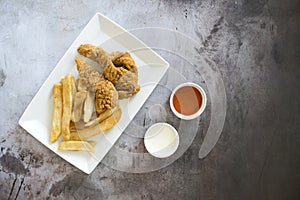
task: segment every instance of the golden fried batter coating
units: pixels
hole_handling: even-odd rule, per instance
[[[103,112],[107,110],[109,110],[117,106],[118,104],[118,94],[114,86],[110,81],[106,80],[104,81],[100,81],[97,86],[96,90],[95,99],[96,97],[95,103],[96,111],[98,115]]]
[[[136,65],[133,59],[129,53],[127,52],[112,52],[110,55],[112,61],[115,66],[115,67],[120,68],[120,67],[128,70],[128,71],[132,72],[136,75],[138,75],[138,70]]]
[[[116,84],[122,76],[128,72],[126,69],[122,68],[116,68],[112,63],[110,64],[105,68],[103,72],[103,76],[108,80],[112,82],[114,84]]]

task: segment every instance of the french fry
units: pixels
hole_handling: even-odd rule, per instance
[[[86,100],[84,104],[84,122],[87,122],[91,120],[89,119],[91,119],[94,108],[95,94],[94,92],[88,92]]]
[[[60,150],[64,150],[79,151],[83,151],[94,152],[93,145],[86,141],[63,141],[59,144],[58,149]]]
[[[78,91],[84,90],[87,90],[87,85],[85,81],[84,83],[84,80],[80,78],[78,79],[77,88]]]
[[[98,118],[97,117],[97,112],[96,114],[95,109],[92,114],[91,120],[92,119]]]
[[[108,110],[107,110],[101,113],[98,117],[93,120],[88,122],[88,123],[85,124],[85,127],[90,127],[94,126],[98,124],[113,114],[119,107],[118,106],[112,109]]]
[[[63,91],[63,105],[62,124],[62,134],[65,140],[69,140],[70,138],[70,131],[69,127],[71,118],[72,108],[72,100],[73,102],[72,93],[72,84],[71,75],[67,75],[66,77],[61,80],[62,81]]]
[[[86,99],[87,95],[87,91],[78,91],[80,92],[76,92],[74,99],[73,111],[72,116],[73,116],[73,120],[76,124],[76,122],[80,121],[82,115],[82,111],[85,99]]]
[[[86,140],[86,142],[87,142],[93,146],[93,147],[96,146],[97,142],[95,141],[90,140]],[[65,140],[68,141],[84,141],[79,139],[77,140]],[[71,134],[72,136],[72,131]]]
[[[78,85],[79,79],[78,77],[75,81],[76,90],[79,91],[78,89]]]
[[[74,99],[75,94],[77,91],[75,83],[75,79],[73,75],[69,74],[68,73],[67,78],[70,78],[72,89],[72,96]]]
[[[115,108],[111,110],[106,110],[105,112],[101,113],[102,114],[98,117],[92,120],[87,123],[83,123],[85,122],[81,120],[77,122],[70,121],[70,131],[72,132],[94,126],[100,123],[104,120],[106,119],[113,114],[114,110],[115,112],[117,108]]]
[[[86,128],[84,129],[73,132],[70,133],[70,140],[74,140],[76,141],[81,140],[85,140],[97,135],[112,128],[115,124],[119,121],[122,114],[122,110],[119,108],[118,110],[114,112],[111,116],[106,119],[99,124],[95,126]]]
[[[70,127],[69,125],[70,131],[75,131],[79,129],[84,129],[85,127],[85,123],[81,120],[77,122],[76,123],[72,121],[70,123]]]
[[[95,141],[85,141],[87,142],[94,147],[96,146],[97,142]]]
[[[50,142],[54,142],[58,139],[61,134],[62,113],[62,85],[59,83],[55,84],[54,84],[53,88],[54,96],[54,107],[52,121],[52,129],[50,137]]]
[[[72,102],[72,109],[73,111],[74,103],[75,95],[77,91],[75,80],[74,76],[70,74],[66,75],[66,76],[68,80],[69,78],[71,86]],[[74,121],[74,116],[72,112],[71,117],[71,121]]]
[[[81,138],[81,135],[80,137],[78,131],[80,130],[78,130],[70,132],[70,140],[75,141],[80,141],[85,140]]]

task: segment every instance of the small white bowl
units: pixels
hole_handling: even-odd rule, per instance
[[[149,127],[145,134],[144,139],[144,143],[147,150],[150,154],[156,157],[161,158],[165,158],[170,156],[174,153],[175,153],[179,145],[179,137],[178,133],[174,127],[169,124],[165,123],[156,123]]]
[[[170,97],[170,106],[173,113],[178,117],[185,120],[191,120],[196,118],[202,114],[205,109],[207,101],[206,93],[205,92],[202,87],[201,87],[197,84],[189,82],[188,82],[181,84],[176,87],[173,91]],[[179,90],[181,88],[185,86],[192,86],[196,88],[200,93],[202,97],[202,104],[199,110],[195,113],[191,115],[184,115],[176,111],[173,104],[173,100],[175,92]]]

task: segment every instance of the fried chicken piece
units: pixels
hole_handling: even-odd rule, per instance
[[[124,74],[129,73],[126,69],[122,68],[117,68],[113,65],[112,61],[104,70],[103,72],[103,76],[108,80],[110,81],[115,85]]]
[[[98,47],[88,44],[83,44],[78,48],[78,52],[82,55],[93,60],[97,62],[101,65],[100,66],[104,68],[103,74],[104,78],[112,82],[115,86],[120,95],[119,97],[120,99],[129,97],[135,94],[140,90],[140,86],[138,84],[137,68],[134,62],[129,53],[118,53],[116,52],[111,55],[105,52],[102,48]],[[113,60],[117,64],[118,68],[114,65]]]
[[[136,84],[137,82],[137,77],[134,73],[128,72],[122,76],[116,84],[115,86],[117,91],[118,91],[119,99],[129,98],[135,94],[140,91],[140,86]]]
[[[111,64],[112,62],[110,58],[109,54],[102,49],[102,48],[94,46],[95,45],[87,44],[82,44],[77,50],[80,54],[98,63],[99,63],[100,66],[105,69],[105,67]]]
[[[107,110],[108,110],[112,109],[118,105],[118,93],[115,88],[113,84],[109,81],[107,80],[103,80],[105,81],[100,81],[97,86],[96,90],[95,99],[96,97],[95,103],[96,111],[98,115]]]
[[[98,47],[88,44],[83,44],[78,48],[78,52],[82,55],[98,63],[104,69],[103,74],[103,75],[106,79],[110,81],[114,84],[116,84],[123,74],[127,73],[128,70],[127,70],[123,68],[116,68],[112,62],[111,58],[110,57],[102,48]]]
[[[128,71],[133,72],[137,77],[138,75],[138,70],[136,65],[133,59],[130,54],[131,53],[125,52],[112,52],[110,55],[110,57],[112,61],[116,68],[117,67],[121,67],[128,70]]]
[[[94,92],[96,91],[96,88],[99,82],[104,79],[100,73],[94,68],[90,65],[82,60],[78,58],[76,58],[75,61],[77,65],[77,69],[80,77],[78,83],[80,83],[86,86],[89,91]]]

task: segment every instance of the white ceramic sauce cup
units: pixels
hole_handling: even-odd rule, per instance
[[[176,87],[173,91],[170,97],[170,106],[173,113],[178,117],[185,120],[191,120],[196,118],[202,114],[205,109],[207,101],[206,93],[205,92],[202,87],[201,87],[197,84],[189,82],[188,82],[181,84]],[[178,112],[176,110],[174,107],[173,102],[174,96],[176,92],[177,91],[181,88],[187,86],[192,86],[197,89],[200,93],[202,97],[202,104],[198,111],[191,115],[185,115]]]
[[[144,143],[147,150],[150,154],[156,157],[161,158],[165,158],[170,156],[175,153],[179,145],[179,137],[178,133],[174,127],[169,124],[165,123],[156,123],[149,127],[145,134],[144,139]]]

